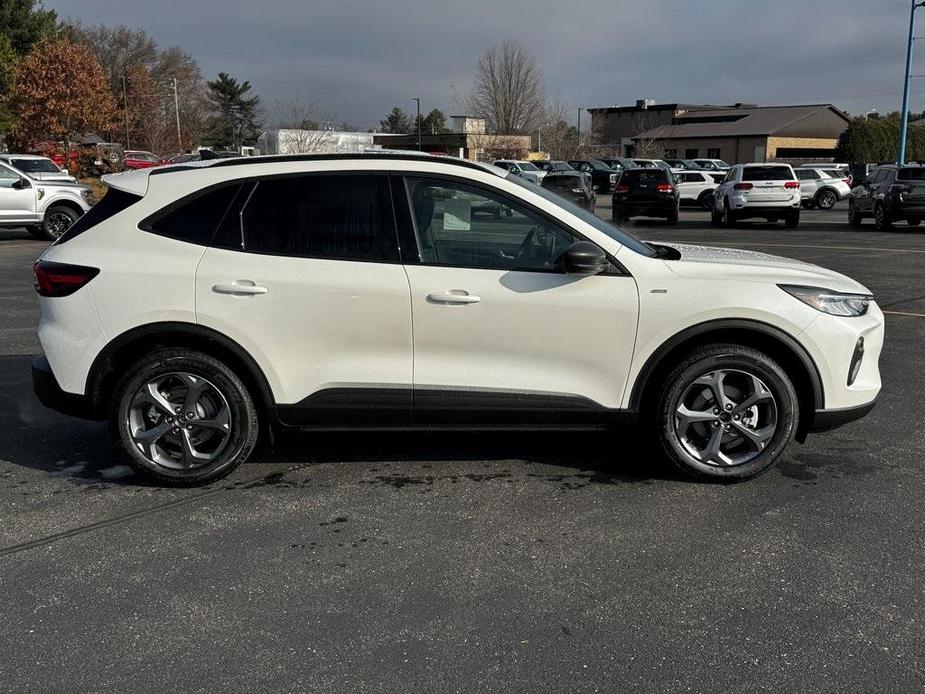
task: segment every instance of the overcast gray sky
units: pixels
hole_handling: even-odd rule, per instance
[[[163,46],[179,45],[195,57],[208,78],[223,70],[251,82],[269,110],[277,98],[318,102],[328,114],[362,127],[371,127],[395,105],[413,112],[411,97],[420,96],[422,111],[438,106],[450,115],[457,110],[452,93],[467,91],[478,56],[499,40],[514,36],[534,50],[550,95],[573,108],[632,103],[636,98],[703,103],[757,102],[761,104],[833,102],[855,114],[876,108],[883,112],[899,109],[910,1],[906,0],[564,0],[469,0],[451,3],[437,0],[257,0],[45,0],[45,6],[86,23],[142,27]],[[925,109],[925,78],[913,83],[912,109]],[[915,73],[925,73],[925,44],[917,62]],[[925,35],[925,9],[920,20]]]

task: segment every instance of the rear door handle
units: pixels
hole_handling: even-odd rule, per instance
[[[457,290],[453,289],[442,293],[438,292],[432,293],[427,296],[427,300],[432,303],[451,304],[473,304],[481,301],[481,297],[470,294],[464,290]]]
[[[250,295],[264,295],[268,293],[268,288],[257,284],[250,280],[234,280],[234,281],[215,284],[212,288],[212,291],[217,293],[243,296]]]

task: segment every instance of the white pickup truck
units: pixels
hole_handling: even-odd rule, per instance
[[[34,237],[53,241],[58,238],[83,214],[91,208],[91,187],[81,184],[61,181],[46,181],[37,179],[8,165],[0,163],[0,228],[25,227]]]

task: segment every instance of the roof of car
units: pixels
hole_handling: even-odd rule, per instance
[[[24,159],[43,160],[47,160],[50,158],[42,155],[29,154],[9,153],[2,153],[0,157],[5,159],[10,158]]]

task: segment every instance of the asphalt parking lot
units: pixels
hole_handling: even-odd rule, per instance
[[[218,484],[188,491],[147,486],[117,460],[104,425],[65,418],[42,408],[31,393],[29,364],[38,347],[30,263],[44,247],[24,232],[0,231],[0,595],[2,599],[0,685],[3,691],[608,692],[726,691],[909,692],[925,689],[925,493],[922,394],[925,390],[925,231],[852,229],[841,205],[831,212],[805,211],[798,230],[760,224],[713,230],[704,211],[684,210],[678,227],[640,221],[627,227],[643,239],[736,246],[818,263],[853,276],[871,288],[887,314],[887,339],[880,365],[885,385],[877,407],[865,420],[794,446],[771,472],[744,484],[720,486],[683,480],[625,432],[602,434],[292,435]]]

